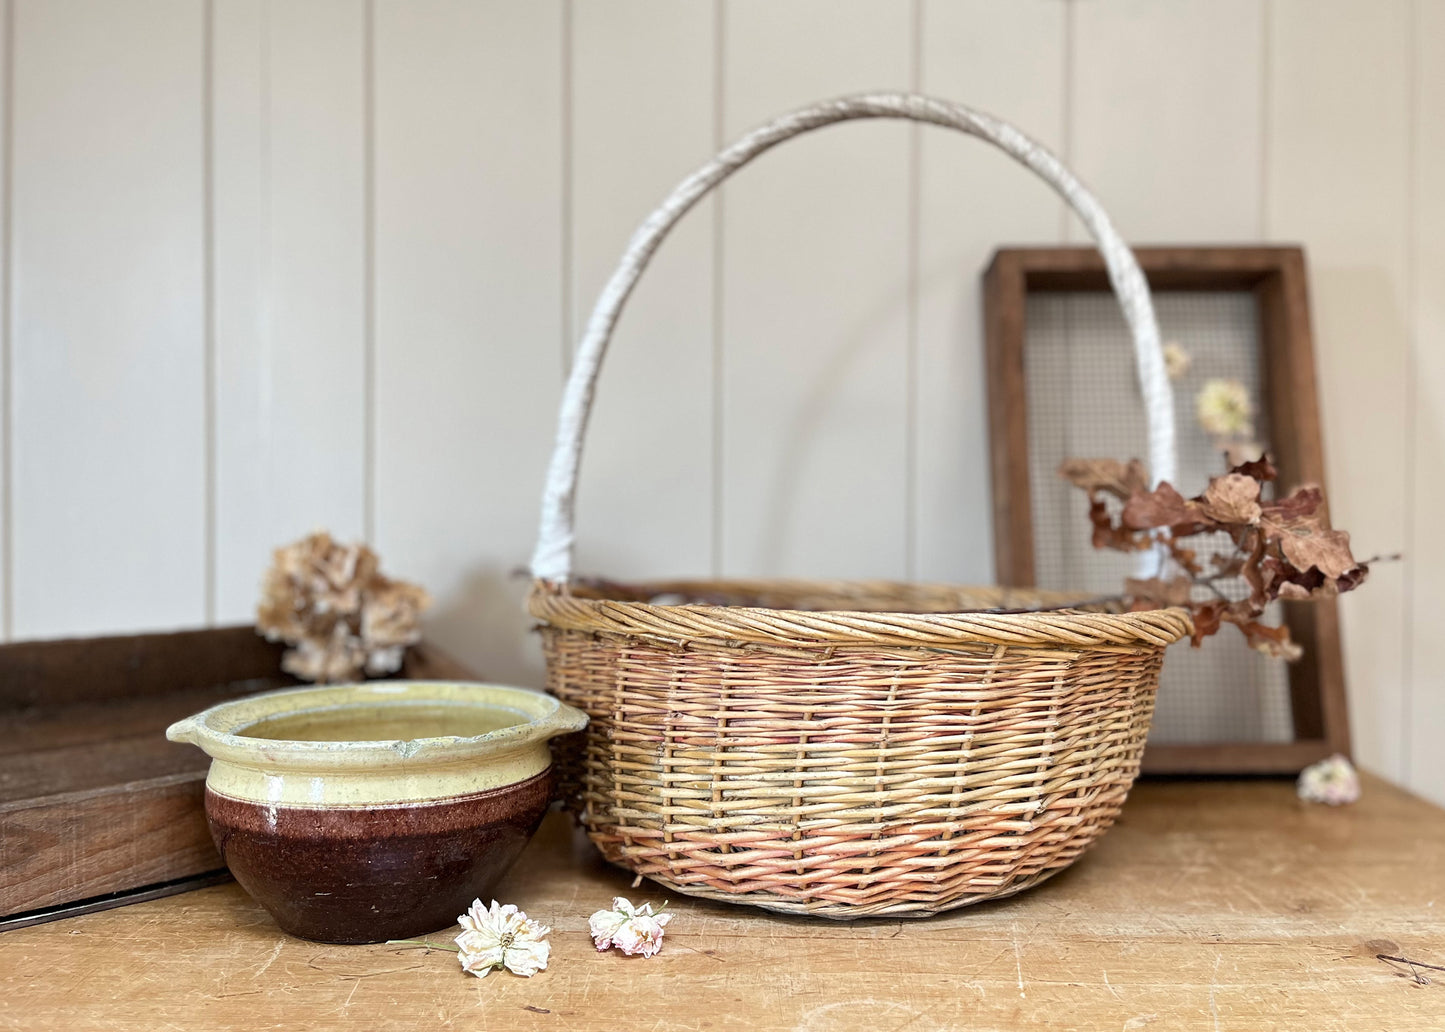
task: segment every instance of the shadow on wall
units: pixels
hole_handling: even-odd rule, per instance
[[[1380,266],[1331,264],[1328,260],[1313,262],[1310,271],[1320,409],[1331,522],[1349,531],[1356,556],[1405,552],[1405,562],[1377,564],[1364,590],[1339,599],[1351,727],[1357,762],[1396,781],[1405,777],[1402,735],[1412,702],[1402,662],[1409,638],[1428,640],[1405,623],[1411,610],[1405,595],[1405,563],[1414,566],[1416,584],[1426,577],[1426,555],[1413,554],[1415,542],[1407,541],[1403,500],[1414,471],[1406,467],[1408,428],[1403,400],[1416,386],[1408,381],[1409,330],[1396,277]]]
[[[1445,570],[1445,540],[1436,528],[1438,523],[1424,514],[1438,512],[1445,497],[1445,409],[1438,391],[1424,385],[1439,384],[1445,364],[1420,356],[1420,366],[1422,388],[1416,393],[1413,469],[1407,470],[1414,483],[1416,520],[1403,562],[1395,564],[1404,583],[1403,605],[1409,621],[1405,627],[1410,664],[1402,681],[1403,698],[1399,718],[1402,738],[1396,752],[1399,757],[1398,778],[1434,802],[1445,807],[1445,752],[1437,747],[1439,727],[1445,726],[1445,693],[1440,690],[1438,673],[1445,660],[1445,643],[1437,631],[1438,615],[1445,612],[1445,580],[1438,571]],[[1414,575],[1405,581],[1405,563],[1413,567]],[[1352,712],[1352,727],[1360,724],[1359,718]],[[1350,594],[1340,601],[1353,601]],[[1421,337],[1420,347],[1429,347]]]
[[[531,577],[487,563],[467,572],[457,590],[440,599],[423,623],[427,638],[470,668],[480,680],[539,688],[544,685],[544,667],[539,639],[532,629],[536,623],[524,610]]]

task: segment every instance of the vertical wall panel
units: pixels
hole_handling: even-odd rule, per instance
[[[1071,84],[1071,162],[1076,172],[1091,186],[1123,235],[1132,242],[1186,244],[1258,239],[1261,229],[1263,31],[1259,0],[1177,0],[1164,4],[1136,0],[1075,4]],[[1167,669],[1155,718],[1156,737],[1167,740],[1260,733],[1258,714],[1241,715],[1240,707],[1266,707],[1275,696],[1266,689],[1231,697],[1224,691],[1202,697],[1190,688],[1253,666],[1239,642],[1230,642],[1230,652],[1176,654]],[[1207,477],[1200,471],[1225,472],[1220,460],[1178,483],[1187,495],[1203,490]],[[1180,391],[1175,407],[1182,425],[1193,418],[1194,398]],[[1142,433],[1119,458],[1147,457]],[[1081,224],[1071,217],[1070,234],[1074,242],[1093,242]],[[1120,374],[1132,377],[1133,363],[1120,361]],[[1080,309],[1071,316],[1088,325]],[[1231,668],[1228,655],[1243,666]]]
[[[1445,643],[1439,631],[1440,616],[1445,613],[1445,537],[1438,531],[1445,508],[1445,4],[1419,1],[1411,38],[1414,49],[1414,151],[1412,228],[1415,416],[1412,537],[1407,547],[1411,616],[1411,678],[1404,730],[1406,782],[1436,802],[1445,805],[1445,752],[1438,744],[1445,739],[1445,693],[1440,690],[1441,672],[1445,670]]]
[[[1093,188],[1127,240],[1177,243],[1249,240],[1259,236],[1263,45],[1259,0],[1111,0],[1074,4],[1072,164],[1076,172]],[[1087,239],[1082,226],[1073,225],[1074,240]]]
[[[537,680],[540,663],[521,607],[526,581],[511,575],[529,560],[560,388],[562,345],[562,10],[561,3],[379,2],[376,17],[376,342],[377,542],[390,569],[426,584],[437,598],[428,633],[486,676],[503,680]]]
[[[1408,151],[1408,22],[1406,0],[1363,4],[1342,0],[1275,0],[1271,30],[1271,144],[1266,206],[1269,236],[1280,241],[1303,241],[1308,250],[1332,520],[1349,531],[1360,557],[1405,548],[1407,345],[1406,280]],[[1362,763],[1392,778],[1401,778],[1402,660],[1407,614],[1401,564],[1382,564],[1364,589],[1341,600],[1345,657],[1356,751]]]
[[[221,621],[248,620],[254,612],[259,579],[274,546],[324,527],[348,541],[362,534],[365,430],[364,340],[364,5],[347,0],[272,3],[267,0],[216,0],[214,22],[214,182],[215,240],[217,616]]]
[[[0,112],[4,113],[0,123],[6,129],[0,140],[0,207],[0,311],[0,642],[11,636],[13,617],[12,596],[12,575],[13,571],[11,530],[12,480],[11,469],[13,440],[11,410],[12,325],[10,315],[12,280],[10,264],[10,216],[9,149],[11,141],[9,131],[10,95],[10,24],[13,14],[14,0],[6,0],[0,7]]]
[[[13,629],[21,638],[200,623],[204,618],[204,552],[202,8],[186,0],[128,2],[18,2],[15,21],[13,197]]]
[[[728,183],[724,201],[723,338],[723,569],[727,574],[903,577],[907,566],[906,435],[909,182],[909,129],[906,125],[869,123],[836,127],[786,144]],[[873,88],[906,88],[910,80],[910,6],[885,0],[777,4],[740,0],[726,7],[724,121],[729,139],[773,115],[830,95]]]
[[[1059,242],[1063,202],[1028,170],[987,144],[941,129],[922,129],[918,302],[916,575],[923,580],[984,584],[994,582],[986,392],[984,380],[981,274],[995,248],[1003,244]],[[925,92],[965,103],[1006,119],[1057,152],[1063,144],[1064,4],[1017,4],[1007,0],[931,0],[923,5],[921,86]]]
[[[654,258],[627,307],[610,347],[589,432],[580,489],[578,569],[612,576],[701,575],[711,568],[713,539],[713,202],[708,200],[686,218]],[[579,339],[590,309],[635,227],[680,180],[714,151],[715,18],[712,2],[661,0],[627,0],[618,4],[576,4],[573,25],[571,196],[572,226],[572,336]]]

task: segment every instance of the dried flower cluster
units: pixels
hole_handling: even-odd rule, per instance
[[[661,950],[666,925],[673,916],[659,909],[655,914],[650,903],[635,907],[624,897],[614,897],[611,910],[599,910],[590,916],[589,929],[597,949],[602,952],[615,946],[625,954],[651,957]]]
[[[1205,383],[1196,398],[1196,415],[1201,427],[1218,438],[1248,436],[1253,434],[1253,404],[1246,387],[1241,381],[1229,379],[1211,379]]]
[[[1356,802],[1361,796],[1361,787],[1359,775],[1348,759],[1342,755],[1337,754],[1307,767],[1301,772],[1297,782],[1297,794],[1301,800],[1337,806]]]
[[[552,929],[531,919],[514,905],[500,905],[495,899],[489,907],[484,907],[480,900],[475,900],[467,913],[457,918],[464,931],[454,940],[459,949],[459,959],[462,970],[483,978],[492,971],[504,968],[514,974],[529,977],[547,968],[551,945],[545,939]]]
[[[1225,455],[1231,466],[1261,458],[1264,448],[1255,440],[1254,405],[1247,387],[1240,381],[1232,379],[1211,379],[1204,384],[1196,398],[1196,416],[1201,427],[1213,437],[1217,450]]]
[[[1060,466],[1060,475],[1089,494],[1094,547],[1136,552],[1162,543],[1179,572],[1170,578],[1129,579],[1125,593],[1134,610],[1184,605],[1193,613],[1195,646],[1226,622],[1238,626],[1251,646],[1273,656],[1294,659],[1301,653],[1285,626],[1268,626],[1259,619],[1274,599],[1323,599],[1353,589],[1366,580],[1368,566],[1353,559],[1347,532],[1329,528],[1322,491],[1317,487],[1301,487],[1280,501],[1265,501],[1260,490],[1278,474],[1266,457],[1233,467],[1226,475],[1212,478],[1202,495],[1186,499],[1166,481],[1150,491],[1144,467],[1137,459],[1126,464],[1113,460],[1068,460]],[[1211,557],[1208,568],[1184,542],[1201,534],[1226,534],[1234,547],[1233,553]],[[1233,599],[1220,590],[1218,583],[1240,577],[1249,589],[1246,597]],[[1207,600],[1196,600],[1196,587],[1208,593]],[[1123,505],[1110,506],[1110,497]]]
[[[270,641],[280,640],[293,647],[283,656],[283,669],[301,679],[328,684],[354,679],[362,674],[383,675],[400,669],[405,648],[420,639],[419,616],[431,600],[421,587],[381,575],[377,555],[364,544],[341,545],[326,532],[318,532],[274,552],[273,565],[266,571],[257,617],[258,630]]]
[[[1213,440],[1216,450],[1223,455],[1231,466],[1260,458],[1266,449],[1257,441],[1254,421],[1255,405],[1248,387],[1238,379],[1210,378],[1205,381],[1195,394],[1195,415],[1198,424]],[[1167,377],[1174,382],[1182,381],[1194,367],[1193,357],[1177,340],[1163,342],[1162,351]]]

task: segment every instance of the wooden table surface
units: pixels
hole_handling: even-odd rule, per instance
[[[604,864],[555,812],[495,895],[553,926],[551,967],[529,980],[501,973],[479,980],[460,971],[454,954],[384,946],[327,946],[286,937],[236,885],[230,884],[0,935],[0,1027],[43,1029],[295,1028],[596,1030],[781,1028],[809,1030],[1186,1029],[1445,1030],[1445,812],[1371,778],[1361,804],[1340,809],[1301,804],[1287,781],[1143,783],[1136,788],[1117,826],[1073,868],[1019,897],[920,921],[874,920],[846,924],[773,916],[757,910],[676,899],[663,953],[649,960],[593,951],[586,918],[616,894],[661,901],[657,886],[629,889],[629,876]],[[1435,968],[1379,959],[1381,952]]]

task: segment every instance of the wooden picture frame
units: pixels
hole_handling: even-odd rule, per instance
[[[1257,305],[1263,403],[1271,424],[1271,453],[1285,488],[1304,483],[1325,484],[1304,252],[1299,247],[1141,247],[1134,251],[1153,291],[1249,292]],[[1028,403],[1025,376],[1026,306],[1028,295],[1043,292],[1102,292],[1110,290],[1102,258],[1092,248],[1046,247],[998,249],[984,275],[984,310],[996,574],[1001,586],[1035,586],[1034,520],[1029,477]],[[1285,619],[1305,655],[1288,670],[1289,704],[1295,739],[1289,742],[1150,745],[1143,756],[1143,772],[1158,774],[1292,773],[1333,753],[1350,754],[1350,742],[1336,601],[1284,603]]]

